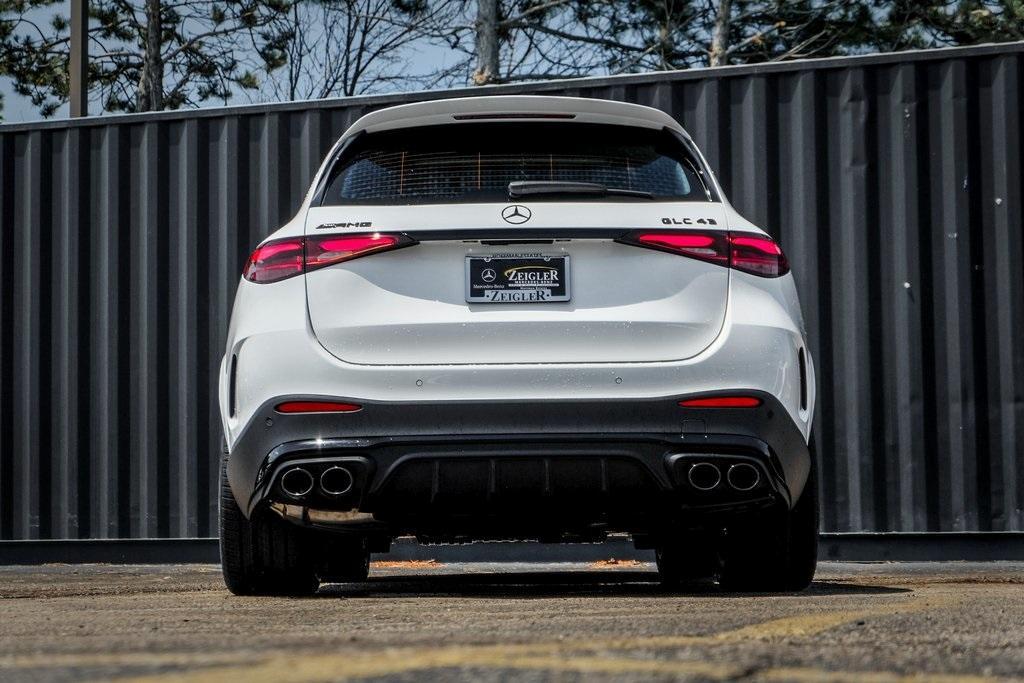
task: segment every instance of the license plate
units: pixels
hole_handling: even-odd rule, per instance
[[[548,256],[540,254],[516,254],[496,256],[470,256],[466,258],[466,301],[472,303],[523,303],[564,302],[570,300],[569,281],[569,257],[564,255],[558,256]]]

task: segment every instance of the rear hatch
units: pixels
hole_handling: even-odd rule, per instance
[[[705,172],[683,138],[666,129],[561,121],[501,122],[457,123],[358,134],[334,164],[306,217],[307,258],[311,242],[327,234],[407,234],[418,242],[407,248],[383,251],[306,272],[308,307],[313,330],[326,349],[347,362],[373,365],[650,362],[690,358],[711,344],[722,328],[728,295],[729,270],[701,260],[617,243],[615,237],[637,229],[725,230],[725,213],[704,181]],[[324,254],[347,253],[341,240],[327,245]]]
[[[730,272],[717,264],[615,242],[614,236],[637,228],[664,229],[666,219],[677,229],[696,224],[706,231],[709,224],[724,229],[725,217],[720,203],[524,202],[520,204],[479,204],[410,206],[315,207],[307,216],[307,235],[381,233],[410,235],[419,242],[407,248],[373,254],[306,273],[308,305],[312,327],[321,344],[337,357],[351,363],[373,365],[650,362],[684,359],[698,354],[715,340],[724,324]],[[508,282],[505,272],[513,269],[512,278],[546,278],[545,263],[562,267],[562,289],[540,282],[538,286],[568,300],[502,303],[474,302],[469,270],[479,286],[487,276]],[[526,225],[511,226],[501,215],[514,205],[531,215]]]

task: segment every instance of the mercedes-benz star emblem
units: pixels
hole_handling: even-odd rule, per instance
[[[533,213],[525,206],[521,205],[511,205],[502,210],[502,218],[507,222],[511,224],[521,224],[527,222]]]
[[[496,277],[496,273],[492,268],[487,268],[482,271],[481,276],[484,282],[491,283],[495,281]]]

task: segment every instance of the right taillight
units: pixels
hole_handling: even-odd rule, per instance
[[[760,398],[748,396],[740,396],[723,395],[700,398],[696,398],[682,400],[677,404],[681,407],[692,408],[749,408],[761,406],[762,402]]]
[[[761,235],[744,233],[729,233],[730,251],[730,267],[745,272],[764,277],[774,278],[782,276],[789,272],[789,264],[783,252],[776,242],[769,238]]]
[[[366,234],[317,235],[313,236],[285,238],[264,243],[252,253],[243,272],[245,279],[260,284],[276,282],[296,275],[370,254],[412,245],[416,242],[405,234],[370,233]]]
[[[637,231],[626,235],[618,240],[622,243],[665,251],[713,263],[763,277],[779,277],[789,272],[788,261],[778,244],[768,237],[756,233],[681,231]]]
[[[678,233],[636,233],[635,240],[638,245],[671,252],[722,265],[728,265],[728,249],[726,243],[726,233],[692,233],[680,232]]]

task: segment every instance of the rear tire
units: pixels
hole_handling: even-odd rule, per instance
[[[319,582],[314,569],[312,536],[307,530],[289,523],[266,510],[256,511],[248,520],[243,514],[227,482],[225,460],[222,468],[220,482],[220,546],[223,577],[228,590],[237,595],[310,595],[316,592]]]
[[[818,493],[814,444],[810,444],[811,469],[802,494],[794,507],[728,528],[720,548],[719,583],[724,589],[734,591],[798,591],[807,588],[812,582],[816,568],[819,524]]]
[[[317,574],[322,582],[360,582],[368,579],[370,555],[368,539],[363,536],[332,534],[318,539],[321,544],[318,555],[322,558],[317,565]]]

